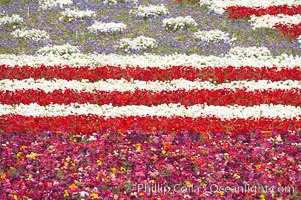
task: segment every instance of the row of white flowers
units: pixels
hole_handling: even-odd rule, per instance
[[[190,16],[182,17],[184,16],[178,16],[180,17],[172,18],[168,18],[163,20],[163,24],[164,26],[167,30],[171,30],[175,31],[179,29],[184,29],[190,27],[197,26],[197,24],[194,19]]]
[[[43,30],[35,29],[28,30],[24,29],[17,29],[11,33],[12,36],[16,38],[20,38],[31,39],[37,41],[41,41],[49,39],[49,36],[47,32]]]
[[[280,5],[286,5],[291,6],[296,5],[300,5],[300,0],[201,0],[200,3],[201,7],[203,5],[208,5],[210,9],[214,10],[217,13],[221,14],[225,12],[225,8],[232,6],[236,6],[255,7],[266,7]]]
[[[266,15],[258,17],[254,16],[251,16],[250,20],[249,20],[253,29],[260,28],[264,27],[273,28],[274,25],[279,24],[297,24],[301,23],[301,15],[295,15],[291,16],[289,15],[279,14],[277,15]]]
[[[250,47],[246,48],[242,47],[236,47],[231,49],[230,48],[229,55],[231,57],[238,57],[242,59],[245,58],[259,58],[268,60],[268,59],[272,57],[271,54],[270,50],[266,47]]]
[[[53,104],[45,106],[41,106],[35,103],[27,105],[22,104],[16,105],[0,105],[0,115],[15,114],[26,116],[53,116],[82,115],[92,114],[100,116],[111,117],[141,116],[163,116],[168,117],[177,116],[181,116],[194,117],[192,118],[214,116],[223,119],[243,118],[245,119],[249,118],[258,119],[262,117],[273,118],[295,118],[300,119],[301,107],[298,107],[286,105],[271,105],[263,104],[249,107],[243,106],[215,106],[203,104],[199,104],[187,107],[179,104],[163,104],[155,106],[133,105],[115,107],[111,105],[80,104],[75,103],[67,105]]]
[[[48,9],[58,7],[62,8],[67,5],[72,5],[73,3],[73,1],[71,0],[39,0],[39,5],[43,10]]]
[[[138,0],[103,0],[103,3],[106,5],[114,5],[120,3],[129,3],[138,4]]]
[[[15,80],[10,80],[8,79],[0,80],[0,90],[6,90],[13,91],[26,89],[41,90],[47,92],[51,92],[55,90],[63,90],[70,89],[75,90],[79,92],[82,91],[92,92],[95,90],[112,92],[110,91],[121,91],[119,92],[141,90],[160,92],[161,91],[167,91],[184,90],[186,91],[196,89],[206,89],[210,90],[227,89],[235,90],[240,89],[246,89],[246,91],[263,90],[273,90],[280,89],[284,90],[297,89],[301,89],[301,82],[293,80],[279,81],[272,82],[267,80],[251,81],[234,81],[227,83],[215,84],[208,81],[191,81],[183,79],[177,79],[169,81],[144,81],[136,80],[128,81],[124,79],[108,79],[95,82],[90,82],[87,80],[80,80],[82,81],[74,80],[70,81],[61,79],[49,80],[41,79],[37,79],[29,78],[31,79]]]
[[[131,38],[125,38],[121,39],[117,48],[128,50],[145,50],[149,48],[154,48],[157,44],[155,39],[143,36],[139,36],[139,37],[133,39]]]
[[[207,41],[207,42],[214,41],[222,41],[222,40],[228,43],[232,43],[231,42],[236,40],[236,38],[235,37],[231,38],[229,34],[230,33],[227,33],[217,29],[213,30],[205,31],[202,31],[200,30],[194,33],[194,37],[198,40]]]
[[[77,53],[71,54],[67,54],[60,56],[53,56],[52,54],[46,55],[24,55],[4,54],[0,54],[0,63],[13,66],[18,65],[24,65],[37,66],[42,64],[47,65],[54,65],[67,64],[73,66],[82,66],[84,65],[94,67],[100,65],[108,65],[124,67],[130,66],[151,67],[169,68],[171,66],[192,66],[197,68],[201,68],[209,66],[216,67],[233,66],[237,67],[248,66],[260,67],[295,68],[300,68],[301,58],[300,56],[296,56],[285,54],[285,53],[275,57],[271,55],[267,48],[261,47],[262,48],[254,47],[245,48],[241,47],[235,47],[230,50],[230,53],[222,57],[214,56],[203,56],[195,54],[189,55],[175,53],[175,54],[161,56],[153,54],[135,55],[99,54],[83,54]]]
[[[68,55],[73,54],[80,53],[80,49],[79,51],[78,47],[71,45],[68,43],[64,45],[48,45],[44,47],[43,47],[37,51],[37,54],[42,55]]]
[[[21,15],[14,14],[10,16],[8,15],[3,16],[5,17],[0,18],[0,25],[15,23],[19,24],[19,23],[23,22],[24,19],[21,17],[19,16]]]
[[[127,26],[123,23],[114,23],[116,22],[105,23],[97,21],[95,21],[92,26],[88,27],[89,32],[94,33],[99,33],[97,32],[106,33],[110,33],[121,32],[125,30]]]
[[[144,18],[150,17],[162,15],[165,15],[169,13],[167,8],[162,4],[160,5],[151,5],[147,6],[145,5],[141,5],[131,10],[130,12],[139,17],[146,17]]]
[[[75,19],[89,18],[97,16],[96,15],[96,13],[94,11],[90,10],[82,10],[74,9],[72,10],[68,8],[69,9],[64,10],[61,14],[60,20],[64,20],[65,19],[69,21],[71,21]]]

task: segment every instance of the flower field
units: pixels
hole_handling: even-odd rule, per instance
[[[301,0],[268,0],[264,1],[230,0],[91,0],[0,0],[0,200],[56,199],[155,199],[159,200],[182,199],[301,199]]]

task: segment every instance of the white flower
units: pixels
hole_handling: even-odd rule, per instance
[[[29,30],[23,29],[17,29],[11,33],[13,37],[17,38],[21,38],[30,39],[37,41],[41,41],[49,39],[49,36],[47,32],[43,30],[33,29]]]
[[[87,80],[67,80],[61,79],[49,80],[28,78],[30,79],[15,80],[5,79],[0,81],[0,89],[15,92],[22,89],[33,90],[42,90],[47,93],[56,90],[64,90],[68,89],[80,92],[84,91],[87,92],[92,92],[96,90],[107,91],[107,92],[118,91],[122,92],[129,91],[133,92],[136,90],[151,91],[155,92],[185,90],[185,91],[194,90],[240,90],[244,89],[248,92],[258,90],[288,90],[301,89],[301,82],[296,80],[276,81],[261,80],[255,81],[234,81],[218,84],[207,81],[192,81],[184,79],[176,79],[169,81],[146,81],[134,80],[128,81],[124,79],[112,79],[100,80],[95,82],[91,82]]]
[[[138,7],[137,7],[130,11],[130,13],[132,13],[139,17],[149,17],[161,15],[165,15],[169,13],[166,7],[162,4],[160,5],[148,5],[150,6],[141,5]]]
[[[300,0],[201,0],[200,3],[201,6],[204,5],[204,4],[209,6],[209,8],[219,14],[223,14],[225,12],[225,8],[232,6],[236,6],[253,7],[261,7],[266,8],[270,6],[283,5],[293,6],[294,5],[300,5]]]
[[[292,146],[295,146],[301,148],[301,143],[291,143]]]
[[[39,4],[41,8],[45,10],[45,9],[52,8],[59,6],[61,8],[63,8],[63,6],[68,5],[74,4],[73,3],[73,1],[71,0],[39,0]]]
[[[172,18],[164,19],[163,22],[163,26],[167,29],[169,30],[170,29],[175,31],[179,29],[184,29],[188,27],[197,26],[197,24],[194,19],[190,16],[183,17],[181,16],[176,18]]]
[[[103,0],[104,4],[107,5],[112,5],[113,4],[114,5],[120,3],[132,3],[137,4],[138,2],[138,0]]]
[[[19,23],[23,22],[23,18],[18,15],[14,14],[11,16],[9,16],[7,15],[1,18],[0,19],[0,25],[8,24],[11,23],[15,23],[19,24]]]
[[[272,138],[272,137],[266,140],[274,142],[276,144],[281,143],[283,141],[280,135],[276,136],[278,137]]]
[[[249,22],[251,22],[251,25],[253,29],[262,28],[262,27],[273,28],[273,26],[279,23],[280,24],[299,24],[301,21],[301,15],[295,15],[291,16],[289,15],[279,14],[277,15],[265,15],[258,17],[254,15],[250,18]]]
[[[264,67],[280,69],[287,68],[300,68],[301,56],[296,55],[296,56],[284,54],[273,57],[267,49],[261,49],[261,53],[256,52],[261,48],[255,47],[251,48],[235,47],[230,50],[230,54],[220,57],[211,55],[209,56],[203,56],[195,54],[190,55],[182,54],[158,55],[153,54],[137,55],[98,54],[67,54],[63,56],[41,55],[24,55],[4,54],[0,54],[0,63],[12,66],[19,65],[24,65],[37,66],[42,64],[53,65],[67,64],[74,67],[86,65],[92,68],[103,65],[119,66],[123,68],[130,66],[134,67],[137,66],[144,68],[151,67],[158,67],[164,69],[169,68],[172,66],[192,66],[199,69],[203,69],[204,67],[213,66],[217,68],[221,68],[230,65],[239,68],[246,66],[252,66],[255,68],[260,68]],[[257,54],[258,57],[254,56],[254,50]],[[249,55],[245,57],[244,55]]]
[[[94,141],[98,139],[96,137],[92,135],[93,136],[91,136],[86,140],[89,141]]]
[[[121,32],[125,30],[127,26],[123,23],[117,23],[113,22],[107,23],[95,21],[93,25],[87,28],[89,31],[90,32],[95,33],[99,32],[104,33],[108,33]]]
[[[199,30],[198,32],[194,33],[194,37],[198,40],[207,41],[207,42],[212,41],[219,41],[224,40],[225,42],[229,42],[229,43],[237,39],[235,38],[230,38],[229,33],[226,33],[220,30],[216,29],[215,30],[205,31],[203,31]]]
[[[156,46],[156,41],[155,39],[143,36],[139,36],[139,37],[133,39],[129,38],[125,38],[121,39],[119,43],[118,48],[123,49],[129,50],[127,49],[134,50],[145,50],[149,48],[152,48]]]
[[[115,106],[109,105],[107,104],[101,105],[86,103],[83,104],[73,103],[67,105],[61,104],[49,104],[46,106],[42,106],[35,103],[29,103],[31,104],[5,105],[0,103],[0,114],[3,115],[13,114],[25,116],[39,117],[50,116],[86,115],[90,114],[105,117],[117,117],[140,116],[164,116],[162,117],[185,116],[195,118],[212,116],[223,119],[230,119],[241,118],[246,119],[250,118],[254,119],[265,118],[269,118],[273,119],[278,118],[285,119],[300,118],[301,107],[285,105],[271,105],[263,104],[252,106],[240,106],[236,105],[226,106],[218,106],[202,104],[197,104],[190,106],[186,106],[178,104],[162,104],[153,106],[137,105]],[[277,139],[275,142],[280,143]]]
[[[250,47],[246,48],[240,47],[233,47],[229,52],[229,56],[231,57],[236,56],[234,57],[238,57],[242,59],[255,58],[260,58],[267,59],[271,58],[271,53],[268,48],[264,47]]]
[[[297,40],[301,45],[301,37],[300,35],[297,39]]]
[[[89,193],[85,191],[80,191],[79,194],[81,198],[85,198],[89,196]]]
[[[80,50],[78,48],[67,43],[68,44],[62,45],[48,45],[44,47],[39,50],[38,50],[37,54],[42,55],[48,55],[46,54],[55,55],[63,55],[67,54],[67,55],[80,53]]]
[[[64,10],[61,14],[60,20],[69,19],[67,20],[71,21],[75,19],[89,18],[97,16],[95,15],[97,14],[93,11],[89,10],[80,10],[76,9],[72,10],[68,8],[69,9]]]

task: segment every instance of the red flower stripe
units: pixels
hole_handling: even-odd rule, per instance
[[[301,89],[283,90],[278,89],[274,90],[263,90],[247,91],[243,89],[232,90],[228,89],[208,90],[209,89],[199,90],[196,89],[187,91],[183,90],[169,91],[162,91],[158,92],[143,90],[137,90],[133,92],[128,91],[124,92],[116,91],[111,92],[103,91],[95,91],[94,93],[88,92],[76,92],[78,91],[68,89],[64,91],[60,90],[56,90],[48,93],[42,90],[38,90],[28,89],[30,90],[4,91],[0,91],[0,100],[1,104],[7,104],[11,105],[16,104],[25,104],[36,103],[43,106],[53,103],[56,104],[62,104],[79,103],[81,104],[88,103],[101,105],[110,103],[114,106],[137,105],[145,105],[147,106],[174,103],[179,103],[186,106],[190,106],[196,104],[202,104],[206,103],[210,105],[217,105],[222,106],[232,104],[236,104],[246,106],[250,106],[264,104],[287,104],[297,106],[301,106]]]
[[[294,38],[298,38],[301,34],[301,23],[297,24],[277,24],[273,26],[275,28],[281,31],[283,36],[285,37]]]
[[[235,6],[231,6],[225,9],[228,14],[228,18],[231,19],[244,18],[248,18],[252,15],[258,16],[269,15],[274,15],[283,14],[292,16],[293,15],[301,14],[301,5],[292,6],[284,5],[280,5],[276,6],[270,6],[266,8],[259,7],[255,7]]]
[[[0,118],[0,132],[10,133],[13,132],[30,132],[53,131],[64,131],[88,134],[95,132],[107,130],[117,130],[123,132],[133,130],[150,133],[154,131],[165,131],[170,132],[175,130],[180,131],[196,131],[229,132],[233,131],[238,132],[260,130],[275,130],[279,131],[296,130],[301,129],[301,121],[294,119],[280,119],[262,118],[258,120],[250,119],[241,119],[241,118],[229,120],[223,120],[219,118],[199,118],[177,117],[168,118],[166,117],[134,117],[112,118],[106,118],[93,115],[83,115],[59,117],[29,117],[18,115],[2,115]]]
[[[218,83],[222,83],[226,81],[243,80],[258,80],[267,79],[272,81],[289,80],[287,79],[296,80],[301,80],[301,67],[289,68],[277,68],[276,66],[272,68],[266,67],[259,68],[248,66],[244,66],[237,68],[232,66],[224,67],[207,67],[200,69],[190,66],[182,67],[184,66],[176,66],[166,69],[161,69],[157,67],[145,68],[135,67],[137,68],[128,67],[124,69],[117,66],[101,66],[93,69],[87,66],[83,67],[57,66],[47,66],[31,67],[29,66],[15,67],[4,65],[0,65],[1,68],[0,73],[0,80],[7,79],[16,79],[20,80],[30,78],[39,79],[43,78],[49,80],[56,79],[75,80],[88,79],[89,81],[94,82],[103,79],[120,79],[122,78],[128,80],[132,79],[136,80],[153,81],[159,80],[160,81],[170,80],[183,78],[192,81],[198,79],[202,81],[210,80],[214,80]]]

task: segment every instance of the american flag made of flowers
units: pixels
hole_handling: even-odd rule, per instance
[[[33,137],[52,137],[56,134],[63,134],[76,146],[80,137],[90,144],[90,149],[97,148],[96,142],[115,134],[120,134],[110,149],[116,153],[119,142],[138,153],[147,148],[152,149],[163,158],[149,158],[150,152],[144,159],[167,159],[169,151],[180,152],[180,147],[189,154],[192,164],[182,160],[183,166],[194,165],[195,174],[181,181],[188,187],[197,183],[198,187],[215,183],[210,179],[198,179],[203,167],[210,161],[202,160],[197,156],[200,149],[207,157],[211,153],[205,148],[223,148],[228,145],[227,151],[241,141],[246,141],[234,149],[245,148],[249,137],[257,137],[258,141],[250,141],[253,149],[259,141],[268,149],[269,145],[293,143],[289,148],[282,147],[284,152],[300,152],[301,102],[301,0],[221,0],[181,1],[105,0],[99,1],[59,0],[39,0],[31,2],[20,0],[16,1],[0,1],[0,113],[0,129],[3,141],[13,141],[17,138],[14,134],[26,134],[23,140],[34,142]],[[115,199],[131,197],[140,198],[194,198],[193,195],[200,198],[246,198],[249,194],[251,198],[288,197],[297,199],[299,194],[280,195],[239,193],[235,196],[229,196],[222,192],[194,191],[189,194],[175,193],[168,197],[159,192],[148,192],[145,185],[138,191],[128,191],[128,187],[107,193],[98,188],[79,186],[83,181],[76,179],[78,183],[64,182],[63,187],[47,194],[54,199],[84,197],[96,199],[107,196]],[[102,185],[106,182],[124,181],[128,168],[124,165],[117,167],[105,164],[103,158],[110,160],[110,153],[103,153],[94,161],[88,154],[87,158],[103,171],[103,178],[98,174],[98,179],[88,183]],[[282,178],[286,184],[291,183],[295,189],[300,189],[300,154],[291,154],[286,157],[293,167],[286,173],[292,172],[294,179]],[[34,198],[31,191],[9,189],[1,197],[5,199]],[[9,161],[3,160],[7,165],[0,165],[0,188],[10,188],[7,180],[14,181],[7,170]],[[162,181],[156,171],[147,176],[144,168],[136,171],[132,165],[135,176],[146,182],[151,180]],[[261,159],[251,164],[258,174],[267,159],[263,154]],[[229,175],[234,182],[248,177],[236,171]],[[40,181],[46,190],[60,184],[47,181]],[[32,152],[23,158],[33,159],[43,155]],[[55,171],[55,177],[68,177],[63,171]],[[176,164],[168,163],[166,170],[173,171]],[[3,152],[8,151],[9,143],[2,142]],[[156,140],[163,144],[157,152],[156,145]],[[21,141],[15,141],[16,145],[26,149]],[[272,175],[264,174],[265,180],[270,180]],[[46,194],[39,192],[39,198],[46,198]],[[204,143],[187,147],[196,141]],[[221,147],[209,146],[221,142]],[[280,158],[276,156],[267,166]],[[127,139],[133,142],[123,144]],[[35,179],[29,178],[24,184]],[[23,157],[15,151],[18,158]],[[30,146],[34,149],[42,146]],[[198,150],[190,152],[189,148]],[[156,165],[156,169],[163,167]],[[141,139],[142,135],[148,138]]]

